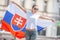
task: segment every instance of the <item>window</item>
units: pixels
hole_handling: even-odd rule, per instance
[[[7,7],[9,4],[9,0],[6,0]]]
[[[57,27],[57,36],[60,36],[60,27]]]
[[[24,7],[24,4],[25,0],[20,0],[21,5]]]
[[[60,20],[60,9],[59,7],[59,12],[58,17],[59,15],[59,22]]]
[[[60,7],[59,9],[59,16],[60,14]]]
[[[60,2],[60,0],[57,0],[57,2]]]
[[[4,7],[7,7],[9,3],[9,0],[0,0],[1,1],[0,4],[0,11],[5,11],[7,9]]]
[[[40,31],[39,30],[38,35],[40,35],[45,36],[46,34],[46,30],[45,29]]]
[[[33,6],[36,2],[36,0],[33,0]]]
[[[0,6],[7,6],[9,4],[9,0],[0,0],[1,2],[0,1]]]
[[[44,12],[47,12],[47,1],[44,1]]]
[[[5,37],[4,40],[6,40]]]

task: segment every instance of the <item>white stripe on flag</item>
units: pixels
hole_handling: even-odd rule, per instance
[[[37,20],[37,25],[43,27],[44,28],[49,26],[53,24],[53,23],[55,23],[50,20],[40,19]]]
[[[7,10],[13,14],[14,15],[16,13],[25,18],[26,18],[26,13],[16,5],[14,3],[10,3]]]

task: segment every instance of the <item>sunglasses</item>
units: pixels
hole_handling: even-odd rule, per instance
[[[38,8],[34,8],[34,10],[38,10]]]

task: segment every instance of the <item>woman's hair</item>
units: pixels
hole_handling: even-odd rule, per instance
[[[33,8],[38,5],[33,5],[32,8]]]

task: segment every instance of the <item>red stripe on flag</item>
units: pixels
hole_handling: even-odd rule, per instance
[[[21,31],[19,31],[15,32],[10,25],[3,20],[2,21],[2,29],[8,31],[14,35],[15,37],[20,38],[24,38],[25,37],[25,33]]]
[[[4,30],[9,31],[8,27],[6,27],[5,21],[2,21],[2,30]]]

